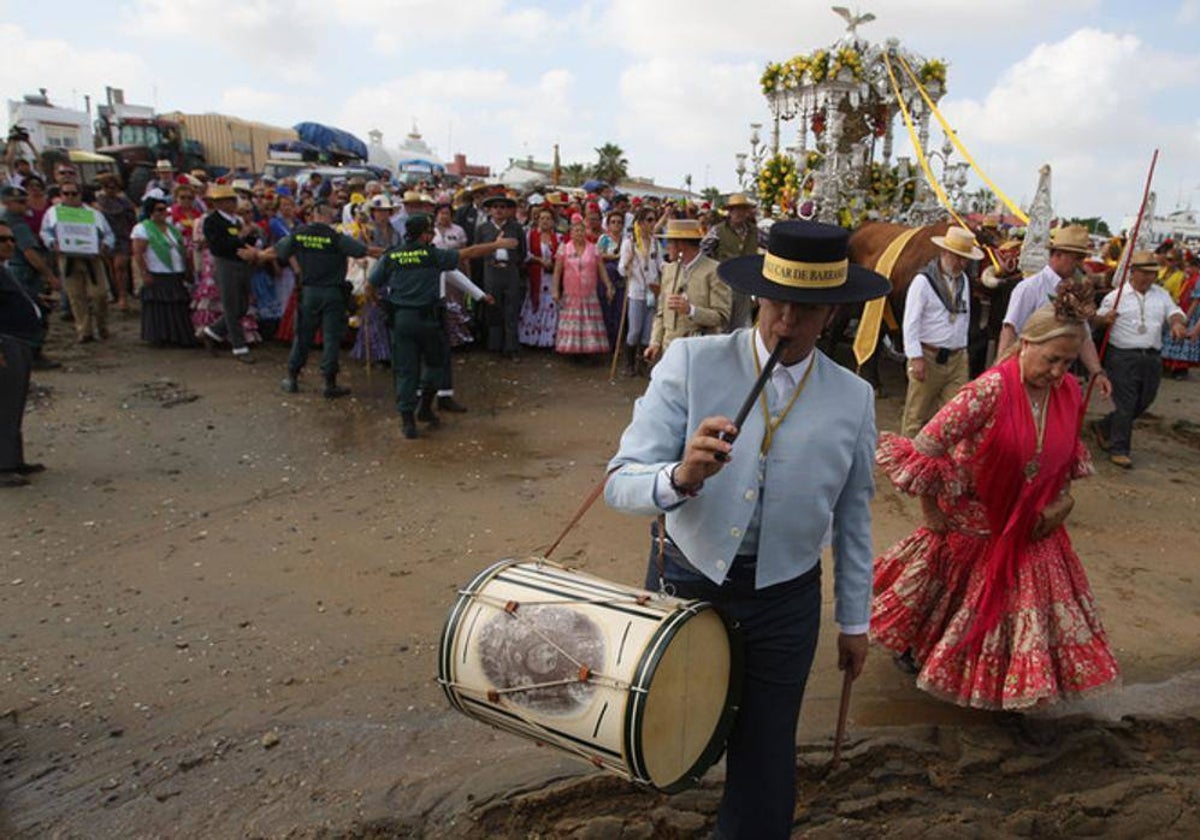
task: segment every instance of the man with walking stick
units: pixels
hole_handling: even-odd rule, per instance
[[[718,273],[732,288],[759,299],[758,325],[728,334],[679,339],[664,353],[611,462],[605,497],[612,508],[629,513],[665,517],[661,567],[653,550],[646,586],[709,601],[740,631],[745,663],[742,699],[726,751],[726,781],[715,834],[719,838],[766,840],[790,836],[796,797],[795,728],[817,641],[821,608],[820,561],[824,536],[832,523],[839,667],[857,677],[867,655],[873,552],[869,526],[876,436],[872,387],[814,349],[837,304],[859,302],[886,295],[890,285],[884,277],[847,262],[847,230],[811,222],[778,222],[770,232],[767,254],[738,257],[722,264]],[[763,387],[747,401],[741,427],[729,419],[742,390],[758,376]]]

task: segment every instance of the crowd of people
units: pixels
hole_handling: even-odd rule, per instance
[[[449,355],[453,348],[475,343],[517,364],[525,353],[542,348],[579,361],[623,354],[626,375],[642,374],[674,338],[725,330],[748,323],[747,299],[731,292],[715,275],[716,261],[757,251],[760,241],[751,200],[734,195],[723,214],[701,204],[622,195],[606,184],[593,191],[549,189],[519,195],[496,182],[451,187],[423,182],[408,186],[356,176],[328,180],[317,172],[300,181],[239,173],[214,179],[205,170],[177,173],[168,160],[159,161],[140,201],[128,196],[117,174],[104,173],[88,186],[69,162],[56,163],[49,183],[30,161],[22,160],[9,171],[0,198],[17,246],[7,268],[40,309],[39,326],[29,338],[34,370],[58,366],[44,351],[55,290],[63,293],[57,307],[79,344],[110,340],[110,308],[128,312],[136,299],[143,342],[156,347],[205,347],[215,354],[226,348],[237,362],[254,364],[253,345],[272,340],[293,344],[283,389],[299,391],[301,371],[311,345],[322,344],[323,394],[332,400],[349,392],[337,382],[339,346],[345,340],[352,358],[374,365],[393,365],[399,395],[404,371],[416,366],[421,391],[434,389],[431,404],[418,411],[424,422],[437,423],[436,411],[465,411],[454,393]],[[371,282],[384,255],[421,244],[408,222],[427,217],[431,250],[458,253],[432,257],[442,268],[435,299],[420,305],[439,325],[434,344],[396,342],[397,311],[413,308],[402,293]],[[335,261],[312,256],[320,243],[337,244]],[[415,424],[403,422],[405,436],[415,437]],[[474,245],[502,243],[474,254]]]

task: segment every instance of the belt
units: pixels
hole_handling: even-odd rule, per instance
[[[491,267],[500,268],[506,268],[510,266],[510,262],[504,261],[505,262],[497,261],[491,261],[488,263]]]
[[[955,349],[939,347],[922,342],[921,345],[924,350],[931,353],[935,353],[943,352],[949,355],[965,352],[966,347]]]
[[[1112,345],[1109,349],[1125,353],[1129,353],[1143,355],[1159,355],[1161,351],[1157,348],[1123,348]]]

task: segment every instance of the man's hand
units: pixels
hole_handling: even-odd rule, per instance
[[[908,360],[908,371],[914,380],[920,382],[924,382],[926,375],[926,364],[924,358],[920,357]]]
[[[686,294],[672,294],[667,296],[665,303],[669,309],[680,314],[689,314],[691,305]]]
[[[495,241],[498,249],[515,249],[518,245],[518,241],[513,238],[500,238]]]
[[[253,247],[247,245],[240,248],[236,251],[236,256],[243,261],[248,262],[255,262],[258,251]]]
[[[649,363],[653,363],[661,352],[661,346],[651,344],[646,347],[643,353],[643,359]]]
[[[675,479],[677,483],[689,486],[698,486],[720,470],[725,465],[715,457],[718,452],[730,458],[732,443],[718,439],[718,433],[723,432],[730,436],[736,435],[737,429],[729,419],[723,416],[714,416],[703,419],[687,443],[682,462],[675,469]]]
[[[1186,335],[1186,329],[1183,320],[1179,318],[1176,318],[1171,321],[1170,328],[1172,338],[1176,340],[1183,340]]]
[[[1106,398],[1111,399],[1112,395],[1112,382],[1104,371],[1101,370],[1096,372],[1093,376],[1097,388],[1102,395]]]
[[[840,633],[837,640],[838,656],[838,669],[844,671],[848,669],[853,679],[857,679],[864,667],[869,648],[869,637],[867,633],[852,635]]]
[[[385,250],[381,247],[375,246],[371,246],[367,248],[367,253],[369,257],[376,258],[381,257]]]
[[[1101,327],[1108,328],[1112,326],[1116,319],[1118,314],[1115,309],[1101,315],[1095,315],[1092,320],[1094,326],[1098,328]]]
[[[482,300],[485,304],[490,305],[495,305],[496,301],[494,296],[489,293],[484,296]]]

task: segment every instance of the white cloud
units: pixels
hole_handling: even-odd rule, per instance
[[[730,184],[735,154],[746,141],[748,131],[746,114],[762,108],[757,82],[760,69],[753,63],[730,64],[659,56],[627,66],[620,78],[621,106],[615,121],[617,138],[628,154],[632,173],[659,173],[661,184],[680,185],[686,173],[692,175],[694,188],[704,187],[706,164],[710,169],[710,182]]]
[[[146,40],[162,41],[167,38],[189,39],[207,50],[216,49],[227,60],[245,61],[257,71],[295,80],[313,79],[318,75],[311,60],[316,51],[323,33],[338,22],[329,4],[314,0],[244,0],[234,3],[216,3],[211,0],[133,0],[132,4],[121,9],[124,31],[130,35]]]
[[[503,168],[509,156],[531,155],[540,160],[548,160],[554,142],[562,143],[564,161],[578,150],[586,150],[590,160],[594,136],[589,112],[572,104],[576,96],[574,76],[562,68],[546,70],[532,82],[524,84],[499,69],[460,67],[448,70],[422,70],[372,86],[358,89],[344,101],[335,119],[339,125],[363,136],[373,127],[382,130],[385,145],[395,147],[415,122],[436,151],[445,159],[462,150],[471,161]]]
[[[1180,86],[1178,93],[1193,96],[1200,60],[1153,51],[1136,37],[1083,28],[1054,43],[1041,44],[1007,70],[981,101],[947,98],[942,110],[965,144],[1002,188],[1014,182],[1016,192],[1035,180],[1037,167],[1046,162],[1053,166],[1055,208],[1072,215],[1102,214],[1115,220],[1130,202],[1140,198],[1140,185],[1152,148],[1160,145],[1175,167],[1186,166],[1200,151],[1194,126],[1172,121],[1173,115],[1148,107],[1153,94]]]
[[[1196,22],[1200,17],[1200,0],[1182,0],[1175,16],[1176,22],[1182,24],[1190,24]]]
[[[83,93],[95,93],[89,86],[97,79],[116,87],[144,88],[149,72],[145,62],[137,55],[121,50],[79,48],[61,39],[32,37],[22,27],[12,24],[0,24],[0,53],[4,58],[0,65],[0,88],[17,100],[24,93],[35,93],[44,86],[51,101],[62,107],[84,108]]]

